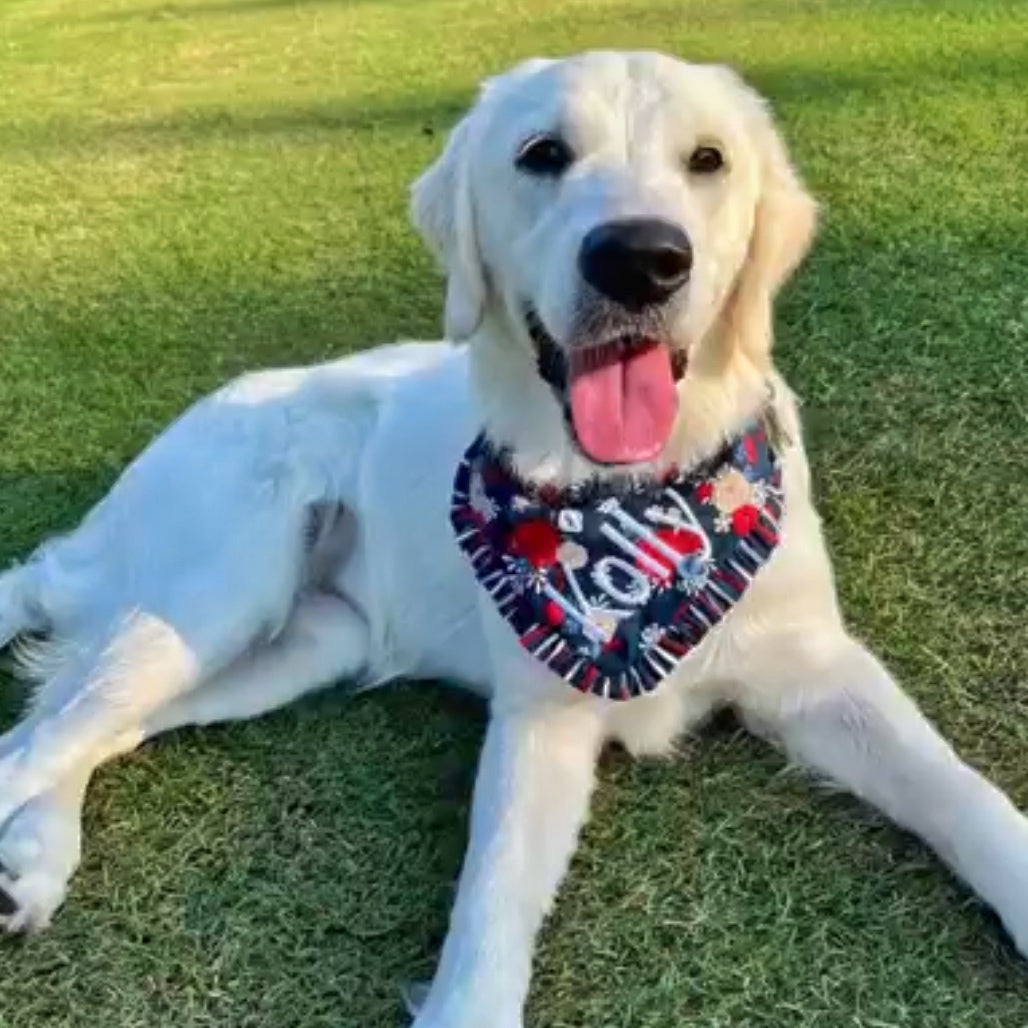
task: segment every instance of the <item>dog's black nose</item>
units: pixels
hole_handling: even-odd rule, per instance
[[[681,228],[664,220],[639,218],[613,221],[602,224],[588,232],[582,243],[579,256],[579,266],[584,279],[600,293],[616,303],[633,310],[666,302],[688,279],[693,260],[692,248],[688,237]]]

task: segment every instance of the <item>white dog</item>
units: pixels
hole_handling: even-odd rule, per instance
[[[173,726],[255,716],[341,678],[374,685],[399,676],[451,679],[489,696],[492,709],[474,796],[470,841],[439,969],[415,1018],[418,1028],[513,1028],[521,1024],[536,934],[559,885],[587,812],[598,751],[613,738],[637,755],[661,754],[717,705],[732,705],[754,730],[780,740],[795,759],[853,790],[922,838],[997,911],[1022,952],[1028,950],[1028,822],[1000,791],[960,761],[873,657],[844,630],[809,483],[794,400],[770,363],[773,294],[807,250],[816,215],[759,98],[724,67],[690,65],[655,54],[593,53],[561,61],[532,60],[489,84],[413,192],[413,221],[447,268],[446,325],[450,343],[389,346],[321,367],[250,374],[197,404],[151,445],[72,534],[52,541],[0,579],[0,644],[24,635],[23,660],[40,682],[30,714],[0,742],[0,852],[4,923],[11,932],[47,924],[79,859],[79,815],[86,783],[97,764]]]

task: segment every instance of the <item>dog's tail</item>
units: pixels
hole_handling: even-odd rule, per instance
[[[40,630],[44,627],[41,622],[32,584],[35,570],[31,563],[24,565],[17,565],[0,574],[0,649],[5,648],[13,639],[24,633]]]

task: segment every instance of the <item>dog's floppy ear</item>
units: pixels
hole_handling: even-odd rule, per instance
[[[444,318],[446,336],[456,341],[467,339],[478,327],[483,317],[486,297],[486,286],[476,234],[474,211],[469,178],[469,139],[475,114],[472,110],[452,130],[442,154],[412,185],[410,212],[414,226],[446,270],[447,284]]]
[[[726,312],[736,344],[745,348],[757,362],[766,362],[772,340],[772,304],[774,296],[806,254],[811,244],[817,221],[817,205],[806,190],[791,163],[784,144],[775,127],[765,101],[734,74],[725,69],[742,92],[752,135],[758,149],[760,164],[760,189],[746,261],[737,280]]]
[[[481,82],[476,104],[452,130],[442,154],[414,183],[411,190],[410,216],[416,229],[447,272],[447,286],[444,317],[446,336],[455,341],[464,341],[478,329],[485,312],[488,285],[476,231],[470,172],[474,137],[486,116],[489,103],[506,88],[554,63],[550,58],[528,58],[502,75]]]

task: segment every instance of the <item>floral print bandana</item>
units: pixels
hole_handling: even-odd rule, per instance
[[[595,483],[566,491],[526,485],[513,476],[504,455],[480,435],[465,454],[454,483],[451,518],[457,541],[481,583],[526,650],[579,691],[618,701],[653,691],[740,599],[778,544],[782,509],[781,474],[764,419],[750,425],[711,462],[687,474],[672,472],[661,481],[630,483],[619,488]]]

